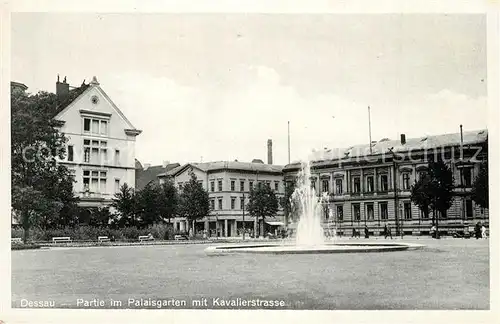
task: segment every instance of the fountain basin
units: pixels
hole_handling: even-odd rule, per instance
[[[341,243],[337,243],[318,245],[306,246],[308,245],[280,244],[238,245],[216,246],[212,246],[205,249],[205,253],[208,255],[221,255],[235,253],[277,254],[321,254],[344,253],[358,253],[381,252],[385,252],[420,249],[423,245],[411,243],[390,243],[368,242],[361,242],[353,243],[343,242]]]

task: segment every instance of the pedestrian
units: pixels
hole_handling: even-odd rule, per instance
[[[390,227],[387,227],[388,235],[391,239],[392,240],[393,239],[391,229]]]
[[[476,239],[477,239],[481,238],[481,226],[479,222],[477,224],[476,222],[475,229],[475,235]]]
[[[432,225],[431,229],[430,230],[430,234],[432,238],[434,238],[436,233],[436,229],[435,225]]]
[[[483,224],[481,228],[481,237],[484,239],[486,239],[486,228]]]
[[[369,231],[367,226],[365,225],[364,231],[365,235],[365,239],[366,237],[368,240],[369,236]]]
[[[387,223],[384,227],[384,232],[383,230],[384,236],[384,238],[387,239],[388,235],[388,230]]]

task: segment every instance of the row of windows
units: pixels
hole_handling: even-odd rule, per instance
[[[107,175],[108,175],[106,171],[90,170],[83,170],[83,187],[85,192],[100,193],[106,193],[107,179]],[[114,186],[114,193],[119,192],[120,188],[120,179],[115,179]]]
[[[375,192],[377,189],[383,192],[388,191],[389,187],[388,180],[388,175],[383,174],[378,177],[379,181],[377,186],[372,175],[365,176],[364,188],[364,192]],[[469,188],[472,184],[472,168],[462,168],[460,172],[461,174],[461,184]],[[351,178],[352,183],[352,187],[351,191],[354,193],[361,193],[361,176],[355,176]],[[410,176],[410,172],[402,172],[402,190],[411,190]],[[343,185],[343,179],[335,179],[335,194],[344,194]],[[324,178],[321,182],[321,192],[330,192],[330,181]],[[426,172],[422,171],[418,173],[418,180],[425,176]],[[316,179],[311,179],[311,186],[316,189]]]
[[[224,198],[221,197],[217,198],[217,208],[218,210],[222,210],[223,208],[223,199]],[[236,206],[237,198],[235,197],[231,197],[231,209],[233,210],[237,209]],[[243,197],[240,197],[239,200],[239,209],[243,210],[244,208],[245,201]],[[215,205],[215,199],[211,199],[210,202],[210,207],[212,210],[216,210]]]
[[[244,193],[245,189],[245,180],[240,180],[239,183],[239,191]],[[221,180],[217,180],[217,191],[223,191],[223,181]],[[236,191],[236,180],[231,180],[230,183],[230,191]],[[263,183],[269,187],[271,187],[271,183],[269,182],[263,182],[259,181],[257,184],[258,188],[262,188],[261,187]],[[213,180],[211,181],[210,182],[210,190],[211,192],[215,192],[215,181]],[[279,190],[279,181],[274,181],[274,190],[277,191]],[[249,189],[254,188],[254,181],[249,181]]]
[[[106,120],[95,118],[84,118],[83,121],[83,133],[87,134],[98,135],[108,135],[108,121]]]
[[[100,164],[107,164],[110,162],[108,158],[108,152],[107,141],[97,140],[83,139],[83,162],[87,163]],[[68,145],[67,150],[67,161],[75,161],[74,152],[74,145]],[[120,150],[116,149],[114,151],[114,161],[113,161],[115,165],[120,165]]]

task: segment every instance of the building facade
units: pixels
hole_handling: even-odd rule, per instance
[[[284,193],[284,185],[282,173],[283,166],[258,163],[219,161],[218,162],[198,163],[185,164],[158,176],[161,184],[170,178],[181,192],[183,185],[189,181],[192,171],[209,195],[211,213],[195,223],[195,232],[206,231],[212,236],[231,237],[242,235],[244,228],[248,234],[255,231],[255,220],[245,210],[249,200],[250,188],[266,185],[271,187],[276,193],[279,199]],[[266,219],[266,230],[272,231],[283,224],[283,213],[281,209],[274,217]],[[173,220],[175,229],[182,232],[188,230],[187,219],[178,217]]]
[[[406,139],[403,134],[400,141],[383,139],[370,145],[359,145],[348,148],[318,152],[311,163],[311,183],[318,196],[326,192],[329,198],[323,205],[323,227],[336,230],[339,235],[352,235],[353,229],[362,232],[366,225],[372,234],[379,235],[387,224],[393,233],[408,235],[424,235],[429,233],[434,221],[433,210],[428,216],[424,215],[410,199],[412,185],[427,172],[428,162],[431,157],[438,155],[450,166],[454,177],[454,197],[452,205],[445,215],[439,215],[439,228],[441,233],[462,232],[470,231],[478,221],[488,226],[488,209],[479,208],[471,198],[472,185],[479,172],[480,164],[488,159],[487,129],[469,132]],[[284,181],[289,185],[294,181],[301,167],[298,162],[284,167]]]
[[[68,139],[65,159],[60,161],[72,171],[75,177],[74,192],[80,199],[80,206],[85,207],[104,207],[110,205],[115,194],[124,183],[133,188],[135,187],[135,140],[141,131],[136,129],[104,91],[95,76],[90,84],[83,84],[79,87],[70,90],[70,86],[66,81],[60,82],[58,77],[56,85],[57,95],[62,103],[59,107],[55,119],[61,122],[60,131],[65,134]]]

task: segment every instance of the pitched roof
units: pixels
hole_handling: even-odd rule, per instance
[[[138,190],[142,190],[148,183],[157,181],[157,178],[159,174],[165,173],[179,166],[179,163],[172,163],[164,167],[163,165],[151,166],[144,168],[137,168],[135,172],[135,188]]]
[[[396,153],[401,153],[419,150],[428,150],[443,147],[459,146],[461,141],[461,137],[460,133],[452,133],[450,134],[445,134],[419,137],[407,139],[405,144],[401,144],[400,140],[394,140],[384,139],[372,144],[372,151],[370,154],[370,148],[368,144],[355,145],[348,148],[340,148],[328,149],[313,152],[313,156],[311,160],[314,164],[323,162],[334,161],[345,158],[380,155],[389,153],[390,148]],[[487,129],[481,130],[463,132],[463,145],[471,145],[483,143],[487,141],[488,135]],[[284,167],[286,169],[300,166],[300,162],[294,162]]]
[[[280,165],[274,165],[258,163],[243,162],[231,161],[214,161],[216,162],[195,163],[191,163],[185,164],[169,171],[164,174],[160,174],[159,176],[172,176],[176,174],[185,168],[191,166],[200,169],[201,171],[208,172],[225,169],[230,170],[257,172],[281,173],[284,167]]]

